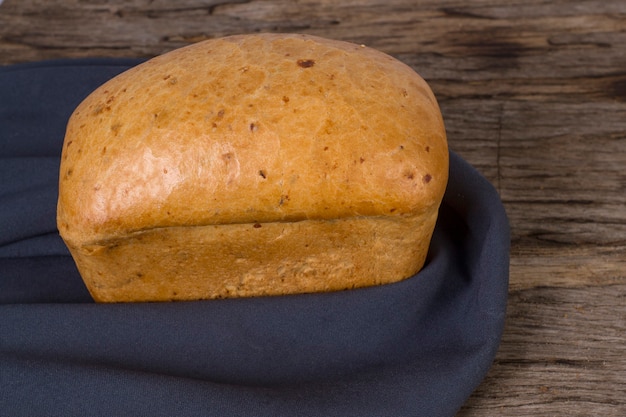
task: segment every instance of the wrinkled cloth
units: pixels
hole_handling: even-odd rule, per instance
[[[491,184],[453,151],[450,155],[450,178],[425,267],[418,274],[399,283],[332,293],[168,303],[97,304],[92,301],[58,232],[55,223],[60,155],[67,119],[79,102],[101,83],[141,61],[124,59],[51,61],[0,67],[0,409],[5,416],[88,416],[134,415],[157,416],[454,416],[485,376],[494,359],[503,331],[508,285],[509,249],[509,224],[500,198]]]

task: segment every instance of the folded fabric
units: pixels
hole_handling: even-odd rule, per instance
[[[504,323],[508,283],[509,225],[497,192],[476,170],[452,152],[449,182],[425,268],[412,278],[393,284],[334,293],[170,303],[94,304],[56,230],[55,220],[59,158],[66,121],[76,105],[98,85],[140,61],[134,60],[66,60],[0,67],[0,408],[5,415],[90,416],[133,415],[160,416],[453,416],[484,377],[497,351]]]

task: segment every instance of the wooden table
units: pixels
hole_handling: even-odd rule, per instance
[[[53,58],[100,56],[149,57],[203,39],[237,33],[268,31],[308,33],[360,43],[385,51],[414,67],[432,86],[444,114],[451,148],[479,169],[494,184],[504,201],[512,226],[510,298],[504,337],[492,370],[462,410],[460,416],[626,416],[626,3],[622,0],[530,0],[514,2],[502,0],[387,0],[315,1],[259,0],[255,1],[143,0],[98,2],[70,0],[5,0],[0,6],[0,65]]]

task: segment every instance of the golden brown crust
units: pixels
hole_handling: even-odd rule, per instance
[[[186,300],[333,291],[350,289],[398,281],[413,274],[422,267],[429,245],[430,237],[436,217],[436,213],[418,220],[411,218],[377,218],[357,217],[334,220],[307,220],[296,222],[212,225],[193,227],[171,227],[144,231],[94,245],[86,245],[72,251],[87,285],[95,299],[100,302]]]
[[[58,212],[58,228],[76,258],[88,245],[98,245],[156,229],[216,225],[287,223],[369,217],[397,219],[435,216],[448,179],[448,152],[444,127],[436,100],[425,82],[412,69],[385,54],[363,46],[302,35],[266,34],[235,36],[198,43],[155,58],[124,73],[100,87],[77,108],[69,121],[62,155]]]

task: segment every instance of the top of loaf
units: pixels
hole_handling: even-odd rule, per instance
[[[405,216],[439,208],[448,177],[448,150],[442,118],[436,101],[425,81],[409,67],[386,54],[364,46],[306,35],[286,34],[238,35],[204,41],[158,56],[125,72],[99,87],[76,108],[68,123],[61,163],[58,214],[58,228],[66,240],[75,242],[96,241],[143,230],[160,227],[330,219],[358,216]]]

